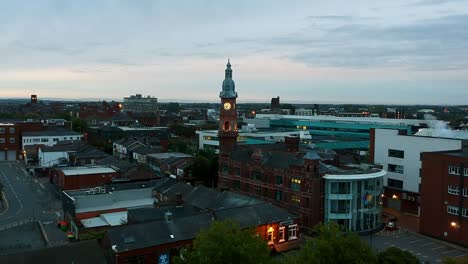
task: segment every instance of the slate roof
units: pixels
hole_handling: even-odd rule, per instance
[[[181,207],[177,207],[173,206],[169,207],[153,208],[142,208],[132,209],[128,211],[128,219],[133,223],[140,223],[144,222],[164,220],[165,218],[165,213],[168,212],[172,213],[173,219],[190,216],[198,213],[201,211],[196,208],[192,206],[186,204]]]
[[[53,146],[47,146],[41,147],[41,151],[44,152],[67,152],[78,151],[86,145],[83,141],[73,141],[75,142],[71,142],[68,144],[64,144],[64,142],[58,144]]]
[[[262,149],[261,156],[262,154],[261,163],[264,166],[275,168],[286,169],[292,166],[304,166],[304,155],[299,153],[295,153],[283,151],[264,149]],[[231,154],[231,159],[244,163],[253,162],[252,156],[254,153],[254,148],[236,148]],[[308,157],[312,155],[310,154]]]
[[[169,222],[165,220],[145,223],[121,226],[110,229],[107,234],[111,244],[114,248],[114,253],[119,253],[129,251],[136,249],[151,247],[186,240],[190,240],[194,239],[200,230],[208,228],[213,221],[211,212],[204,212],[197,215],[174,219]]]
[[[14,263],[16,264],[43,263],[59,264],[66,263],[85,264],[94,263],[98,264],[103,263],[103,264],[107,263],[104,250],[100,246],[96,240],[89,240],[85,241],[77,242],[55,247],[46,248],[38,250],[26,251],[19,253],[7,255],[0,255],[0,263]]]
[[[160,147],[150,147],[141,145],[134,149],[133,150],[134,153],[142,154],[144,155],[154,153],[160,153],[162,152],[162,148]]]
[[[221,221],[224,220],[229,219],[239,223],[240,227],[243,228],[252,227],[265,224],[276,222],[291,220],[298,218],[299,217],[286,211],[278,207],[268,203],[261,203],[259,204],[225,209],[219,210],[214,211],[214,215],[216,219]]]

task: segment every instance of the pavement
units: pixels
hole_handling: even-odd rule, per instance
[[[47,178],[37,178],[29,174],[23,164],[19,162],[0,162],[0,180],[3,184],[4,188],[4,195],[6,199],[7,209],[0,213],[0,230],[3,234],[3,231],[21,226],[25,223],[38,221],[48,224],[57,222],[57,218],[61,212],[61,201],[58,196],[53,185],[49,183]],[[46,228],[52,232],[51,237],[60,244],[63,240],[61,234],[55,233],[53,229]],[[0,244],[6,240],[8,236],[0,235]],[[63,232],[63,237],[67,236]]]
[[[408,231],[409,232],[401,231],[396,231],[392,232],[382,231],[382,232],[369,236],[360,237],[370,244],[374,248],[380,252],[390,247],[396,247],[408,251],[420,259],[423,263],[427,261],[431,263],[441,263],[445,257],[453,257],[458,258],[468,256],[468,249],[467,249],[438,240],[419,234]]]
[[[383,213],[384,217],[387,216],[387,219],[383,219],[384,223],[385,221],[392,217],[397,218],[397,222],[396,223],[398,227],[415,232],[419,232],[419,217],[415,215],[398,211],[390,208],[383,208]]]

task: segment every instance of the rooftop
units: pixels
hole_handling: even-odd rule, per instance
[[[74,167],[67,167],[59,169],[63,172],[65,176],[73,176],[80,175],[95,174],[113,173],[117,172],[113,169],[108,167],[102,167],[94,166],[90,167],[82,166],[78,166]]]
[[[64,129],[58,129],[56,130],[44,130],[40,131],[24,132],[22,134],[23,137],[27,137],[44,136],[81,136],[81,134],[74,131],[72,131]]]
[[[83,194],[83,192],[63,191],[67,196],[74,200],[76,213],[97,211],[124,208],[131,208],[147,206],[152,206],[155,200],[153,197],[153,188],[147,188],[131,189],[127,190],[111,191],[106,193],[96,194]]]

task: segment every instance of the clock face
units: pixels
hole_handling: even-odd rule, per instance
[[[224,103],[224,109],[226,110],[230,110],[231,108],[231,104],[229,102],[225,102],[227,103]]]

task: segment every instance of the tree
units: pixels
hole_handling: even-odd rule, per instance
[[[239,225],[231,221],[221,221],[219,222],[214,222],[210,228],[199,233],[194,241],[192,250],[183,250],[180,257],[175,257],[175,263],[181,264],[185,263],[192,264],[218,264],[240,263],[245,264],[268,263],[271,261],[270,250],[265,241],[255,234],[252,230],[240,229]]]
[[[368,264],[377,263],[377,258],[371,247],[364,242],[355,234],[347,231],[343,231],[338,224],[331,222],[332,223],[318,225],[315,229],[318,235],[315,239],[309,240],[297,254],[286,256],[283,263],[308,263],[315,264],[356,263],[364,263]]]
[[[456,258],[452,257],[448,257],[443,259],[443,263],[446,264],[464,264],[468,263],[468,257],[465,256],[465,257]]]
[[[378,254],[378,258],[379,264],[418,264],[419,262],[418,258],[410,253],[411,252],[401,250],[401,249],[395,247],[392,247],[388,248],[384,251]]]

